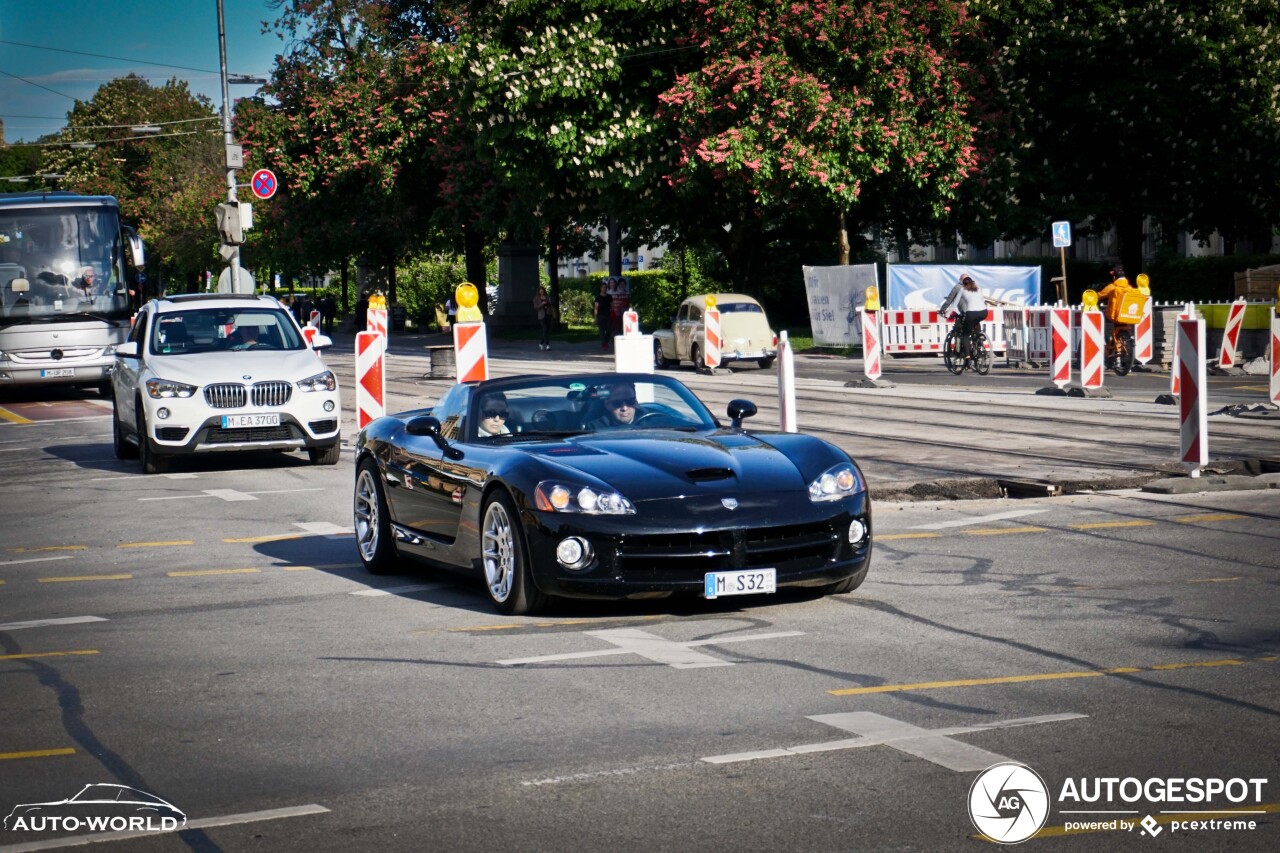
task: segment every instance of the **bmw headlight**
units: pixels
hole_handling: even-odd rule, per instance
[[[330,371],[327,370],[299,381],[296,383],[301,390],[305,392],[322,391],[334,391],[337,385],[335,375]]]
[[[553,481],[541,481],[535,489],[535,502],[539,510],[553,512],[618,515],[635,513],[632,503],[619,493],[595,488]]]
[[[837,500],[859,493],[865,489],[863,482],[855,467],[848,463],[842,463],[830,468],[808,485],[810,500],[815,502]]]
[[[159,379],[149,379],[145,384],[149,396],[154,399],[177,398],[188,398],[194,395],[197,390],[196,386],[174,381]]]

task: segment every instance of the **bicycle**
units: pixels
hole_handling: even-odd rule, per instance
[[[1133,367],[1134,357],[1134,345],[1132,332],[1128,325],[1116,323],[1111,334],[1107,339],[1105,351],[1105,363],[1106,367],[1113,369],[1118,376],[1126,376]]]
[[[988,375],[991,365],[991,352],[988,340],[981,328],[977,326],[970,335],[970,366],[980,375]],[[960,346],[961,341],[960,334],[961,321],[959,317],[948,333],[944,343],[944,359],[947,369],[955,375],[960,375],[967,365]]]

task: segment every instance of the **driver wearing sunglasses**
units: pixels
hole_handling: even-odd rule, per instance
[[[640,413],[634,385],[627,383],[612,386],[605,400],[604,415],[592,422],[589,426],[595,429],[603,429],[632,426]]]
[[[478,433],[480,437],[511,434],[507,424],[509,417],[509,410],[507,401],[504,395],[499,393],[487,396],[480,401],[480,419]]]

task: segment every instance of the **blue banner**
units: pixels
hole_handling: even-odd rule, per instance
[[[887,265],[885,307],[889,309],[920,311],[937,309],[963,274],[971,275],[988,299],[1017,306],[1035,306],[1041,304],[1041,267],[953,265]]]

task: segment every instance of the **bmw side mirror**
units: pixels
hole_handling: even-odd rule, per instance
[[[727,413],[731,421],[731,427],[735,429],[741,429],[743,420],[756,415],[758,411],[757,407],[751,400],[737,399],[733,399],[728,404]]]
[[[418,436],[429,436],[442,451],[447,458],[454,460],[462,459],[464,455],[462,451],[452,446],[442,434],[440,421],[433,416],[426,415],[412,418],[405,426],[407,434]]]
[[[118,345],[115,352],[118,357],[127,358],[139,358],[138,342],[134,341],[129,341]]]

